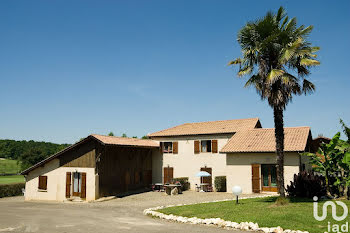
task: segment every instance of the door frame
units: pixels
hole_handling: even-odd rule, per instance
[[[212,167],[208,167],[204,166],[206,167],[202,167],[201,166],[200,171],[204,171],[209,173],[210,175],[211,173],[211,176],[209,177],[201,177],[201,182],[203,179],[203,184],[204,182],[205,184],[204,179],[207,180],[208,180],[209,185],[212,186],[212,172]]]
[[[278,165],[274,164],[261,164],[261,182],[261,189],[262,191],[271,192],[277,192],[278,190],[277,186],[271,186],[271,167],[275,166],[275,167]],[[269,186],[264,186],[264,180],[263,169],[262,167],[264,166],[268,166],[268,182]],[[277,181],[277,170],[276,172],[276,183]]]
[[[72,196],[77,197],[81,197],[82,180],[82,174],[81,172],[73,172],[72,175],[73,173],[72,178]],[[75,184],[74,179],[75,179],[74,175],[76,174],[74,173],[78,173],[79,175],[78,185],[80,185],[80,192],[74,192]],[[79,191],[79,186],[78,189]]]

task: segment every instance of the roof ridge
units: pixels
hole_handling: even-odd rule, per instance
[[[271,130],[276,128],[252,128],[254,129],[240,130],[240,132],[242,132],[256,130]],[[312,128],[309,126],[296,126],[294,127],[284,127],[284,129],[288,129],[299,128]]]
[[[222,120],[206,121],[197,122],[187,123],[184,124],[191,124],[206,123],[219,122],[234,121],[245,120],[249,120],[258,119],[259,121],[259,117],[254,117],[256,118],[249,118],[233,119]]]
[[[123,139],[127,139],[142,140],[150,140],[155,141],[151,139],[145,139],[137,138],[129,137],[113,136],[98,134],[91,134],[88,136],[92,136],[94,137],[96,136],[94,135],[99,136],[114,138]]]

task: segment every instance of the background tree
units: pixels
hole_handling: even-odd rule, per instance
[[[128,134],[124,133],[123,132],[122,137],[127,137],[127,135]]]
[[[343,129],[343,131],[347,138],[348,143],[350,143],[350,128],[346,125],[342,119],[340,119],[340,123]]]
[[[241,46],[243,57],[231,61],[228,65],[239,65],[238,77],[250,76],[244,87],[253,86],[260,96],[262,100],[267,100],[269,105],[273,108],[275,129],[277,162],[277,176],[278,190],[281,196],[285,197],[284,178],[284,132],[283,113],[288,103],[292,101],[293,95],[307,94],[315,90],[315,86],[308,80],[304,78],[311,73],[309,68],[319,64],[314,53],[319,50],[319,47],[312,47],[307,38],[313,28],[312,26],[305,27],[304,25],[297,27],[297,22],[296,18],[289,19],[284,9],[280,7],[277,13],[268,12],[264,17],[253,22],[249,22],[238,32],[238,42]]]
[[[111,130],[111,132],[109,132],[108,136],[114,136],[114,134]]]
[[[22,170],[24,170],[43,160],[48,157],[42,149],[38,148],[32,148],[22,154],[21,155],[19,158],[21,169]]]

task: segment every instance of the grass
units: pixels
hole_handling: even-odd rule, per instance
[[[20,165],[16,163],[18,162],[16,160],[2,159],[0,159],[0,174],[16,174],[20,172]]]
[[[24,176],[20,175],[14,175],[12,176],[0,176],[0,185],[3,184],[20,183],[24,183],[25,181]]]
[[[332,224],[344,224],[348,220],[347,218],[342,222],[336,222],[332,217],[331,212],[331,208],[328,208],[328,214],[326,219],[320,222],[314,219],[313,214],[313,201],[304,199],[290,199],[289,203],[284,201],[282,205],[275,203],[277,197],[269,197],[267,198],[261,198],[240,200],[240,204],[236,205],[234,201],[229,201],[183,206],[166,208],[158,211],[167,214],[173,214],[187,217],[210,218],[220,218],[228,221],[241,222],[253,222],[258,223],[260,227],[275,227],[280,226],[285,229],[308,231],[311,233],[318,233],[328,231],[328,221]],[[343,214],[342,209],[339,205],[337,209],[338,217]],[[346,200],[341,200],[350,208],[350,201]],[[319,215],[321,215],[322,206],[320,201],[319,206]]]

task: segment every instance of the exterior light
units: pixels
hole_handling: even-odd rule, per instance
[[[234,186],[232,189],[233,194],[236,196],[236,204],[238,204],[238,199],[239,195],[243,194],[242,193],[242,188],[239,186]]]

